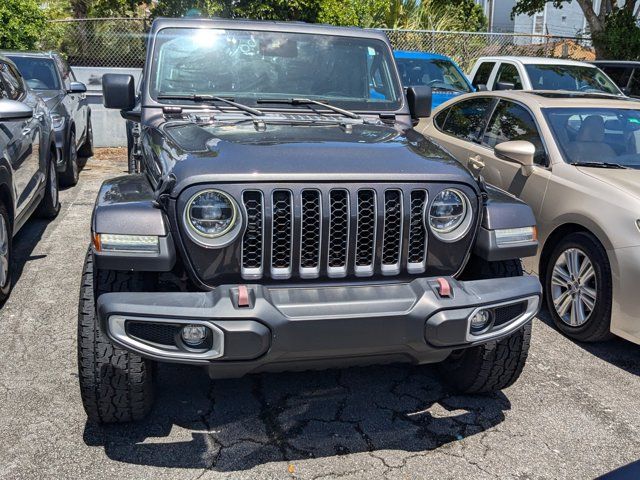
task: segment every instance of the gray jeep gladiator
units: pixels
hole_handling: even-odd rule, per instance
[[[430,113],[430,89],[422,86],[403,91],[388,39],[382,32],[294,23],[191,19],[157,19],[151,29],[139,101],[132,76],[111,74],[103,76],[104,106],[121,110],[124,117],[140,123],[141,172],[107,180],[101,187],[93,213],[92,238],[81,286],[78,333],[79,377],[83,404],[91,422],[120,422],[141,419],[152,406],[155,363],[176,362],[204,366],[212,378],[236,377],[255,372],[318,369],[395,362],[438,365],[446,380],[461,392],[490,392],[510,386],[522,372],[529,345],[532,319],[539,309],[541,290],[537,278],[523,275],[519,258],[536,254],[535,220],[529,207],[512,196],[485,186],[447,153],[411,128],[413,124]]]

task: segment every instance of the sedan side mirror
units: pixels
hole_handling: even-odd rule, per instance
[[[68,91],[68,93],[84,93],[88,90],[87,89],[85,84],[81,82],[71,82]]]
[[[500,81],[496,83],[496,90],[503,91],[514,90],[515,88],[515,84],[511,82],[506,82]]]
[[[8,99],[0,99],[0,121],[6,121],[28,119],[33,116],[33,109],[21,102]]]
[[[134,108],[136,101],[134,83],[134,79],[132,75],[120,74],[104,74],[102,78],[103,96],[103,103],[106,108],[110,108],[122,110],[130,110]]]
[[[407,99],[410,112],[412,118],[418,120],[422,118],[426,118],[431,115],[432,99],[432,89],[428,86],[409,86],[406,91]]]
[[[497,157],[520,164],[521,166],[521,171],[524,176],[529,176],[533,171],[535,151],[535,147],[531,142],[525,141],[508,141],[499,144],[494,147],[494,152]]]

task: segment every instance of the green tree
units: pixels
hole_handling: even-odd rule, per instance
[[[44,11],[40,8],[38,0],[2,0],[0,3],[0,48],[7,49],[34,49],[46,25],[46,16]]]
[[[615,42],[623,39],[626,45],[628,39],[624,39],[625,34],[636,39],[640,34],[640,28],[637,24],[640,8],[638,0],[627,0],[624,4],[617,0],[601,0],[598,10],[594,9],[594,0],[576,0],[584,14],[590,30],[596,54],[599,58],[604,58],[612,52],[619,52]],[[511,15],[522,14],[532,15],[543,10],[547,0],[518,0]],[[621,59],[631,57],[637,57],[638,53],[637,51],[620,51],[621,55],[617,57]],[[565,4],[573,2],[570,0],[553,0],[553,6],[560,8]]]

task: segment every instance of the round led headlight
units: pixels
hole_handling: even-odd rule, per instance
[[[236,204],[230,196],[218,190],[204,190],[194,195],[189,201],[186,208],[186,217],[189,227],[195,232],[203,237],[212,238],[217,238],[226,234],[232,230],[236,223],[237,219],[237,211]]]
[[[453,241],[458,239],[466,233],[471,222],[470,207],[469,200],[463,193],[458,190],[452,189],[445,189],[438,194],[433,200],[429,209],[428,218],[429,227],[436,236],[445,241]]]

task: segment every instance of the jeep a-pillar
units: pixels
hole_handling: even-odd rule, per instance
[[[537,278],[523,275],[519,258],[536,254],[535,220],[529,207],[503,192],[486,187],[445,152],[411,128],[414,121],[429,114],[431,101],[429,88],[402,89],[389,41],[381,32],[294,23],[159,18],[152,26],[139,103],[141,172],[107,180],[100,189],[92,219],[92,242],[87,255],[80,297],[79,332],[79,375],[83,404],[91,422],[121,422],[140,419],[149,411],[153,396],[153,369],[156,362],[177,362],[205,366],[212,378],[235,377],[256,372],[317,369],[391,362],[422,364],[439,363],[445,379],[462,392],[491,392],[511,385],[520,375],[528,353],[532,319],[539,309],[541,290]],[[105,107],[121,109],[124,117],[137,104],[132,76],[109,74],[103,80]]]

